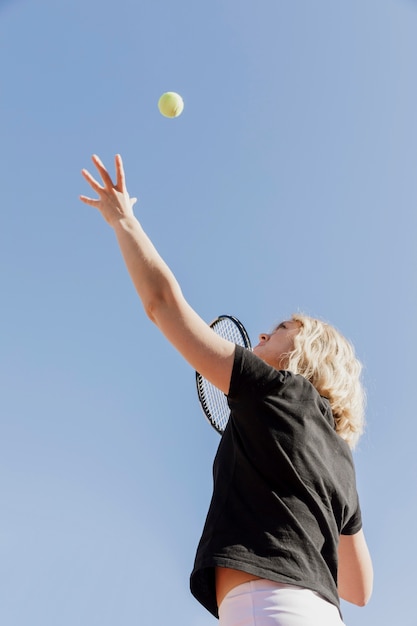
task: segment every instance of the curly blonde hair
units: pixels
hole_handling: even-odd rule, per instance
[[[321,395],[329,399],[335,422],[335,430],[349,445],[353,450],[364,430],[365,394],[361,379],[362,365],[355,355],[354,349],[350,342],[333,327],[327,323],[302,314],[292,314],[292,320],[300,322],[301,327],[294,339],[294,348],[287,356],[288,360],[287,369],[303,376],[311,382]]]

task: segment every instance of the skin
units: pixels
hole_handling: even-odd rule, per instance
[[[277,369],[285,369],[287,362],[286,355],[294,349],[294,338],[300,330],[301,323],[294,320],[288,320],[280,323],[270,334],[266,333],[259,335],[259,344],[253,348],[253,352],[271,366]]]
[[[195,312],[184,298],[179,285],[171,271],[156,250],[133,213],[134,198],[130,198],[126,188],[122,161],[119,155],[115,158],[116,172],[116,183],[114,184],[100,159],[94,155],[92,159],[103,181],[102,185],[86,170],[82,170],[82,175],[98,195],[98,199],[80,196],[83,202],[98,209],[114,231],[131,278],[147,315],[173,345],[184,357],[194,369],[198,371],[222,391],[228,393],[234,356],[234,344],[216,335],[204,320]]]
[[[99,210],[106,222],[113,228],[130,276],[147,315],[194,369],[198,371],[227,395],[229,389],[235,349],[234,344],[216,335],[207,324],[191,307],[185,299],[176,278],[163,260],[142,228],[133,211],[136,199],[129,196],[126,186],[123,165],[120,155],[115,156],[116,180],[115,184],[99,157],[94,155],[92,160],[103,182],[98,182],[86,169],[82,170],[82,175],[99,198],[95,199],[84,195],[80,196],[82,202]],[[341,537],[339,551],[339,592],[342,598],[359,605],[365,604],[369,598],[372,590],[372,564],[362,531],[351,537]],[[253,351],[258,357],[277,369],[285,369],[287,353],[293,348],[293,341],[300,327],[299,322],[292,320],[283,322],[270,333],[260,334],[258,344]],[[226,568],[217,568],[216,577],[218,604],[232,588],[255,577],[240,571]]]

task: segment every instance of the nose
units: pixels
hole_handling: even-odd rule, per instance
[[[265,333],[261,333],[259,336],[259,338],[260,342],[264,342],[268,340],[269,338],[269,334]]]

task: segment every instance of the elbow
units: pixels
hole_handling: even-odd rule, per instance
[[[368,603],[372,595],[372,584],[368,587],[364,587],[360,589],[355,589],[345,590],[345,592],[339,596],[346,601],[359,607],[365,607]]]
[[[371,598],[373,590],[374,576],[372,564],[373,563],[369,562],[367,574],[364,579],[363,584],[360,595],[358,606],[363,607],[367,605]]]
[[[154,324],[158,326],[158,321],[159,313],[164,306],[166,301],[163,296],[158,297],[154,297],[146,302],[143,302],[144,309],[147,316]]]
[[[156,323],[156,308],[154,303],[153,302],[145,305],[144,303],[144,309],[147,316],[155,325]]]
[[[373,589],[372,584],[371,584],[369,588],[365,590],[363,594],[360,599],[358,606],[362,607],[366,606],[369,602],[371,598]]]
[[[145,302],[143,300],[143,307],[148,318],[161,330],[168,317],[169,318],[177,317],[178,312],[178,307],[175,298],[168,294],[161,293],[154,296]]]
[[[361,607],[365,607],[368,603],[370,599],[371,595],[370,593],[369,595],[358,596],[360,595],[355,596],[341,595],[340,597],[347,602],[356,606]]]
[[[371,597],[371,591],[370,593],[359,597],[353,601],[351,602],[354,604],[359,607],[365,607],[368,603]]]

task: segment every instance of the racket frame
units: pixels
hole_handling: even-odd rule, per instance
[[[198,399],[202,410],[205,417],[212,427],[222,436],[230,416],[230,411],[227,402],[226,395],[224,394],[196,370],[196,383]],[[230,320],[234,325],[239,334],[242,341],[235,345],[240,345],[247,349],[251,349],[251,344],[249,336],[245,328],[239,319],[231,315],[218,315],[209,325],[218,335],[230,341],[232,340],[220,332],[216,332],[216,325],[223,320]],[[221,419],[217,419],[213,416],[209,406],[210,402],[207,402],[203,388],[206,387],[212,389],[211,393],[216,396],[217,411],[219,406],[223,414]]]

